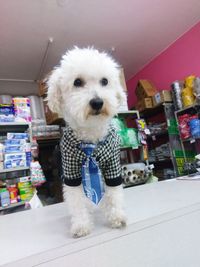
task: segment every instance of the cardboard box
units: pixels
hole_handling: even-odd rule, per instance
[[[39,81],[39,93],[38,91],[39,96],[45,97],[47,94],[47,86],[45,81],[41,81],[40,83]]]
[[[60,120],[61,120],[61,116],[60,118],[59,115],[57,113],[53,113],[49,108],[47,102],[47,101],[42,102],[44,103],[44,108],[45,116],[47,124],[51,124],[56,123]]]
[[[47,85],[47,81],[49,77],[52,73],[52,71],[50,71],[46,76],[45,74],[45,78],[43,80],[39,81],[39,96],[44,97],[48,96],[47,95],[48,88]]]
[[[153,106],[152,102],[152,98],[150,97],[146,98],[145,98],[137,102],[136,107],[135,105],[136,110],[141,111],[146,110],[144,109],[152,108]]]
[[[153,96],[157,93],[157,89],[156,88],[151,81],[145,80],[139,80],[139,81],[136,88],[135,92],[138,99],[141,100],[144,98],[148,97],[152,97]]]
[[[164,102],[172,102],[172,98],[171,91],[169,90],[163,90],[154,95],[152,99],[153,99],[153,106],[156,106]]]

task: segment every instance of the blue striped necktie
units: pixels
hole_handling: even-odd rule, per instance
[[[93,144],[82,143],[80,146],[82,151],[85,153],[86,157],[87,158],[83,161],[81,170],[82,172],[82,183],[84,191],[86,195],[93,203],[98,204],[102,198],[104,193],[103,178],[99,167],[98,164],[92,154],[97,145]]]

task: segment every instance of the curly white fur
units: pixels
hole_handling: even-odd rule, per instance
[[[104,52],[100,53],[99,51],[92,48],[81,49],[76,47],[73,50],[69,51],[63,56],[59,66],[54,70],[48,80],[48,105],[52,111],[61,114],[71,127],[76,135],[78,139],[95,143],[102,139],[107,133],[110,122],[113,116],[118,113],[118,108],[127,97],[121,86],[119,78],[119,66],[113,59]],[[88,201],[83,192],[82,187],[71,187],[65,186],[65,196],[71,215],[71,222],[72,224],[71,231],[74,237],[78,237],[86,235],[91,232],[92,222],[88,206]],[[121,227],[125,225],[126,221],[123,210],[121,187],[106,187],[106,193],[104,198],[106,215],[110,223],[111,227]],[[90,100],[97,97],[103,100],[103,106],[99,114],[95,115],[89,103]],[[74,87],[74,82],[78,77],[84,81],[84,86],[78,87]],[[102,86],[100,80],[105,77],[108,81],[107,86]]]

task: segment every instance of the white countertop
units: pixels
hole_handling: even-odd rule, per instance
[[[69,230],[69,218],[67,215],[66,207],[64,203],[48,206],[43,208],[16,213],[0,217],[0,266],[18,266],[23,267],[36,266],[49,267],[53,266],[82,267],[116,267],[120,266],[129,267],[200,267],[200,255],[199,251],[200,239],[200,181],[183,181],[169,180],[171,181],[162,182],[129,188],[125,189],[126,209],[128,217],[128,225],[126,229],[122,230],[115,230],[107,228],[97,212],[96,214],[95,227],[91,235],[80,239],[74,239],[70,237]]]

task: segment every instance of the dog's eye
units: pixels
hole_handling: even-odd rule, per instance
[[[101,85],[103,86],[107,86],[108,82],[109,81],[105,78],[102,78],[100,81]]]
[[[77,87],[83,87],[84,85],[84,81],[82,79],[78,78],[74,80],[74,86]]]

